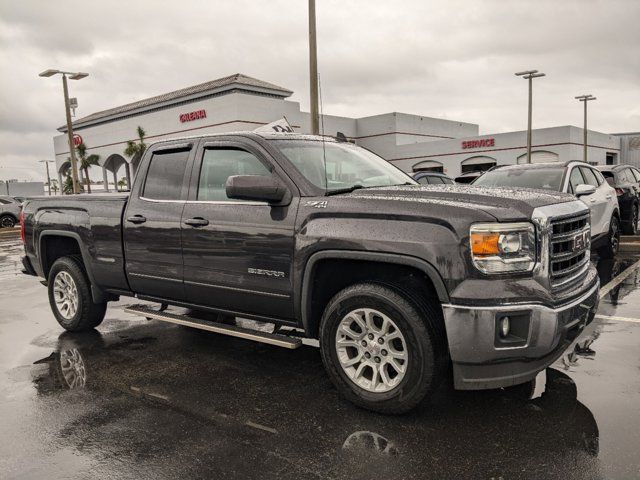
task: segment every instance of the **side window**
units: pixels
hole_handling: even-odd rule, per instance
[[[154,153],[151,159],[145,182],[143,193],[143,197],[156,200],[180,200],[187,161],[189,156],[190,150],[167,150]]]
[[[635,169],[631,169],[636,181],[636,182],[640,182],[640,170]]]
[[[0,204],[4,204],[4,205],[12,203],[4,199],[0,199]]]
[[[595,175],[599,185],[601,185],[605,181],[604,177],[600,171],[596,169],[594,169],[592,170]]]
[[[454,183],[453,180],[450,179],[445,177],[441,177],[442,182],[445,184],[452,184]]]
[[[575,189],[578,185],[586,183],[584,180],[579,168],[576,167],[572,169],[569,180],[569,192],[574,194],[575,190]]]
[[[635,183],[636,181],[631,169],[626,169],[622,170],[621,174],[621,178],[624,183]]]
[[[429,177],[427,176],[423,176],[418,179],[417,182],[424,185],[429,184]]]
[[[592,169],[590,168],[584,167],[580,167],[580,169],[584,178],[585,182],[586,183],[595,187],[598,187],[600,184],[597,179]]]
[[[430,183],[432,184],[441,185],[443,182],[444,181],[440,178],[442,177],[433,176],[431,177],[430,178]]]
[[[227,180],[230,176],[241,175],[271,175],[271,171],[254,155],[244,150],[233,148],[217,148],[213,149],[206,149],[203,157],[199,180],[197,199],[201,201],[230,201],[241,202],[244,200],[229,199],[226,194],[226,184]]]

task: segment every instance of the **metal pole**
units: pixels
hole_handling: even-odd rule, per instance
[[[529,87],[528,96],[528,115],[527,138],[527,163],[531,164],[532,135],[532,81],[533,77],[529,76],[528,81],[528,89]]]
[[[78,172],[75,154],[75,149],[73,139],[73,134],[70,108],[68,90],[66,74],[63,74],[63,86],[65,105],[66,118],[68,133],[68,140],[72,171],[72,175],[73,193],[75,194],[79,193],[78,176]]]
[[[315,0],[309,0],[308,12],[309,18],[309,48],[310,70],[310,95],[311,133],[317,136],[320,132],[319,126],[318,89],[317,56],[316,27]]]
[[[51,196],[51,182],[50,178],[49,165],[48,167],[49,162],[47,161],[45,161],[47,177],[48,189],[48,195]]]
[[[584,162],[587,162],[587,105],[588,101],[584,101],[584,129],[583,136],[584,150],[584,154],[583,156]]]

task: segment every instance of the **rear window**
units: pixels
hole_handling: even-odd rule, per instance
[[[507,168],[490,171],[485,173],[472,183],[475,186],[488,186],[495,187],[499,186],[541,189],[560,191],[564,170],[561,166],[545,168]]]
[[[145,198],[157,200],[180,200],[187,161],[189,156],[189,150],[167,150],[154,153],[151,159],[145,183],[143,194]]]

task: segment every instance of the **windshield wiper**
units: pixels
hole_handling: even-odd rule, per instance
[[[350,193],[354,191],[355,190],[365,188],[362,184],[356,184],[349,187],[347,187],[336,189],[328,190],[325,192],[325,196],[327,196],[339,194]]]

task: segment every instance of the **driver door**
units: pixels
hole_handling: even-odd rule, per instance
[[[189,197],[184,209],[181,223],[184,265],[184,279],[186,299],[190,303],[266,317],[293,318],[293,293],[292,276],[295,220],[300,197],[296,188],[265,151],[251,141],[244,142],[237,139],[228,140],[202,141],[197,153],[190,184]],[[276,175],[290,189],[293,199],[287,206],[273,206],[266,202],[231,199],[227,197],[225,187],[228,177],[236,175]]]

